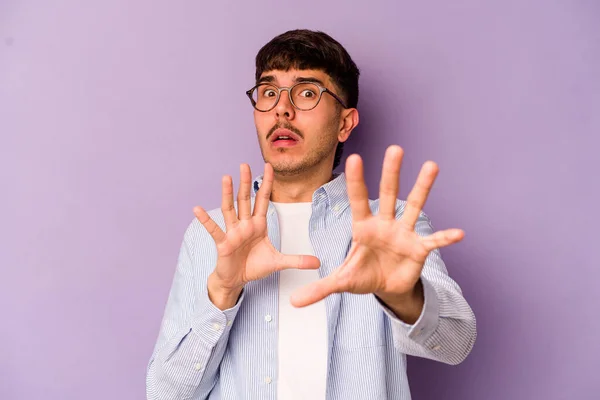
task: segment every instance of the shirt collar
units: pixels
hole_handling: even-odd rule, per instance
[[[313,204],[323,202],[327,204],[329,210],[331,210],[338,218],[349,205],[349,201],[347,193],[345,174],[344,172],[334,175],[333,179],[320,187],[313,193],[312,200]],[[261,175],[253,180],[252,191],[254,196],[255,196],[262,183],[263,175]]]

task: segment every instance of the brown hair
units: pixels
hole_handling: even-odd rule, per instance
[[[275,37],[261,48],[256,57],[256,71],[255,78],[257,83],[263,72],[274,70],[305,69],[320,70],[328,74],[335,86],[339,96],[344,99],[348,107],[355,108],[358,102],[359,88],[358,83],[360,71],[348,53],[342,45],[330,36],[323,32],[307,30],[292,30]],[[333,168],[335,169],[340,163],[344,143],[339,143],[336,150]]]

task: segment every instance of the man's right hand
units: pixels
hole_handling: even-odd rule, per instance
[[[233,192],[233,184],[231,176],[224,176],[222,182],[222,202],[221,209],[225,220],[226,232],[221,229],[209,216],[203,208],[198,206],[194,208],[194,213],[215,241],[218,255],[216,268],[208,278],[208,295],[214,305],[223,310],[233,307],[236,303],[243,288],[246,283],[264,278],[276,271],[293,268],[304,269],[318,269],[320,265],[319,259],[311,255],[285,255],[276,250],[268,238],[266,217],[273,183],[273,168],[267,162],[261,186],[257,193],[253,212],[251,208],[251,191],[252,177],[249,165],[243,163],[240,167],[241,180],[237,198],[238,212],[234,209]]]

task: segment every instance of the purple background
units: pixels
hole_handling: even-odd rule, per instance
[[[287,29],[302,27],[325,30],[343,43],[362,69],[360,111],[361,123],[346,150],[364,155],[371,196],[375,198],[384,147],[395,142],[406,148],[400,198],[406,196],[423,161],[434,159],[442,170],[425,209],[437,229],[460,227],[467,232],[464,242],[442,251],[451,274],[461,285],[478,318],[479,338],[469,359],[456,367],[411,358],[409,372],[415,399],[596,399],[600,356],[598,231],[600,116],[600,3],[593,1],[370,1],[355,5],[343,1],[263,2],[153,1],[43,2],[4,0],[0,3],[0,222],[0,308],[0,399],[143,399],[145,368],[156,338],[184,229],[193,217],[192,206],[218,207],[221,174],[237,174],[239,162],[249,162],[256,176],[262,163],[256,140],[251,108],[243,92],[252,85],[254,55],[265,42]]]

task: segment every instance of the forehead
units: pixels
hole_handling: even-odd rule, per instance
[[[309,69],[297,70],[299,69],[290,69],[286,71],[282,70],[271,70],[263,72],[258,81],[268,81],[278,85],[288,85],[306,79],[321,81],[324,85],[330,84],[330,78],[328,74],[321,70]]]

